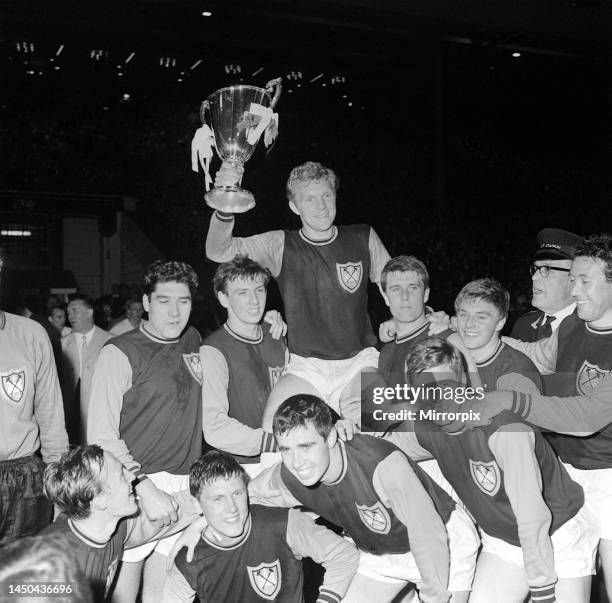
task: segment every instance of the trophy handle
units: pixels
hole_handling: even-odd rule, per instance
[[[269,81],[265,86],[267,93],[268,91],[271,95],[274,90],[274,95],[271,102],[270,108],[273,110],[279,99],[282,89],[282,76]]]
[[[208,123],[207,122],[205,118],[205,114],[206,110],[208,110],[210,115],[210,107],[209,102],[208,100],[204,100],[201,105],[200,110],[200,116],[201,122],[203,125]]]

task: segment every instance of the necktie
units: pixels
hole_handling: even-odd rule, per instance
[[[555,316],[545,315],[537,330],[537,340],[542,339],[550,337],[552,334],[552,329],[551,324],[556,318]]]
[[[86,335],[82,333],[81,338],[82,336],[80,355],[80,367],[79,376],[83,375],[82,374],[83,363],[84,357],[87,347],[87,342]]]

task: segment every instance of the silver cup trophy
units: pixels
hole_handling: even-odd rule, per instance
[[[267,82],[265,89],[248,85],[239,85],[223,88],[210,95],[201,105],[200,112],[202,123],[206,124],[206,112],[209,112],[209,123],[217,152],[222,161],[228,161],[237,166],[242,166],[251,156],[261,136],[265,131],[266,147],[276,135],[277,126],[272,112],[280,96],[282,77]],[[255,206],[255,200],[252,193],[242,188],[238,184],[213,188],[205,194],[205,200],[208,206],[227,213],[243,213]]]

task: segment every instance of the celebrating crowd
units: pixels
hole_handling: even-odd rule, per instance
[[[425,263],[408,254],[392,258],[370,225],[335,226],[338,177],[322,164],[309,162],[292,169],[287,182],[288,208],[302,220],[299,231],[277,230],[243,238],[233,236],[236,216],[216,210],[212,216],[205,244],[207,258],[220,263],[211,284],[228,320],[204,339],[188,324],[199,277],[190,265],[177,261],[156,261],[144,271],[142,304],[148,319],[94,341],[93,309],[81,298],[73,318],[72,374],[59,383],[49,338],[40,325],[23,317],[0,312],[0,585],[53,581],[50,571],[74,585],[67,601],[182,602],[303,601],[314,578],[304,574],[304,556],[325,569],[315,597],[319,603],[419,600],[425,603],[589,602],[592,576],[599,573],[612,596],[612,236],[603,233],[584,237],[549,227],[540,231],[531,265],[534,310],[515,323],[511,338],[500,336],[510,310],[510,292],[490,277],[470,281],[456,294],[454,318],[427,306],[432,284]],[[393,317],[374,334],[367,312],[368,281],[376,284]],[[269,280],[277,281],[285,314],[265,310]],[[223,164],[215,184],[234,184],[242,175],[235,166]],[[421,393],[411,399],[401,396],[403,385]],[[371,392],[395,392],[379,404]],[[47,557],[67,570],[49,570]],[[77,445],[69,448],[66,427]]]

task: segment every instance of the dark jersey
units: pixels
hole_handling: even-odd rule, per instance
[[[500,468],[489,446],[489,437],[504,424],[519,422],[516,418],[508,413],[502,413],[488,426],[451,435],[444,433],[435,423],[422,421],[415,422],[415,431],[419,444],[431,453],[438,463],[443,473],[478,524],[487,533],[515,546],[521,546],[516,519],[504,487],[504,472]],[[535,440],[535,451],[542,477],[542,496],[552,515],[550,535],[577,513],[584,503],[583,489],[571,479],[551,448],[538,430],[534,428]]]
[[[499,381],[501,377],[511,374],[517,374],[529,378],[536,386],[539,394],[542,390],[542,379],[540,374],[533,362],[524,354],[500,342],[494,353],[487,359],[477,363],[478,372],[487,391],[494,391],[505,387],[499,387]]]
[[[233,332],[225,325],[206,338],[202,345],[212,347],[220,351],[226,362],[229,375],[227,394],[229,405],[228,416],[252,428],[261,428],[264,410],[270,392],[282,373],[286,360],[286,347],[283,340],[273,339],[269,333],[269,325],[264,324],[261,340],[256,341],[248,340]],[[233,454],[240,463],[259,463],[260,456],[245,456]]]
[[[565,397],[590,394],[597,388],[604,378],[612,369],[612,329],[600,330],[590,327],[574,313],[563,321],[558,330],[558,346],[555,373],[546,378],[546,395]],[[563,461],[567,462],[580,469],[593,469],[612,468],[612,424],[602,430],[586,438],[555,434],[548,434],[549,440]]]
[[[379,463],[399,449],[388,441],[365,435],[359,435],[341,445],[344,452],[344,464],[340,479],[332,484],[320,483],[312,487],[305,486],[282,465],[281,474],[283,482],[294,497],[307,508],[311,509],[326,519],[343,528],[359,549],[375,554],[404,553],[410,551],[409,535],[404,524],[380,501],[373,484],[373,477]],[[412,461],[407,459],[432,500],[444,523],[446,523],[455,507],[454,503],[438,485]]]
[[[367,290],[371,263],[369,247],[370,227],[366,225],[339,226],[331,240],[324,242],[315,242],[307,239],[298,231],[286,231],[281,270],[277,278],[284,305],[287,323],[290,327],[288,334],[288,345],[291,352],[301,356],[335,360],[351,358],[366,347],[375,345],[376,341],[367,312]]]
[[[75,554],[81,571],[88,581],[91,587],[95,603],[100,603],[104,601],[112,584],[124,547],[127,536],[127,519],[120,521],[116,530],[108,542],[104,543],[98,543],[89,539],[82,534],[77,536],[66,515],[62,512],[53,523],[38,534],[43,537],[52,537],[58,535],[68,544]]]
[[[143,472],[152,473],[163,471],[179,475],[188,474],[191,463],[201,455],[202,437],[201,383],[200,336],[193,327],[189,327],[175,342],[159,341],[137,329],[114,338],[106,343],[117,347],[128,359],[132,372],[132,385],[124,395],[120,418],[119,433],[133,457],[141,463]]]
[[[183,548],[174,562],[201,601],[208,603],[259,603],[268,599],[283,603],[301,603],[303,599],[303,577],[301,561],[296,559],[287,542],[287,525],[289,509],[272,508],[250,505],[251,515],[249,533],[241,543],[230,548],[224,548],[203,538],[197,544],[191,564],[186,562],[186,552]]]
[[[552,334],[552,330],[550,326],[544,328],[542,324],[544,313],[540,310],[533,310],[519,317],[514,324],[511,333],[510,337],[526,342],[534,342],[543,338],[548,337]]]

